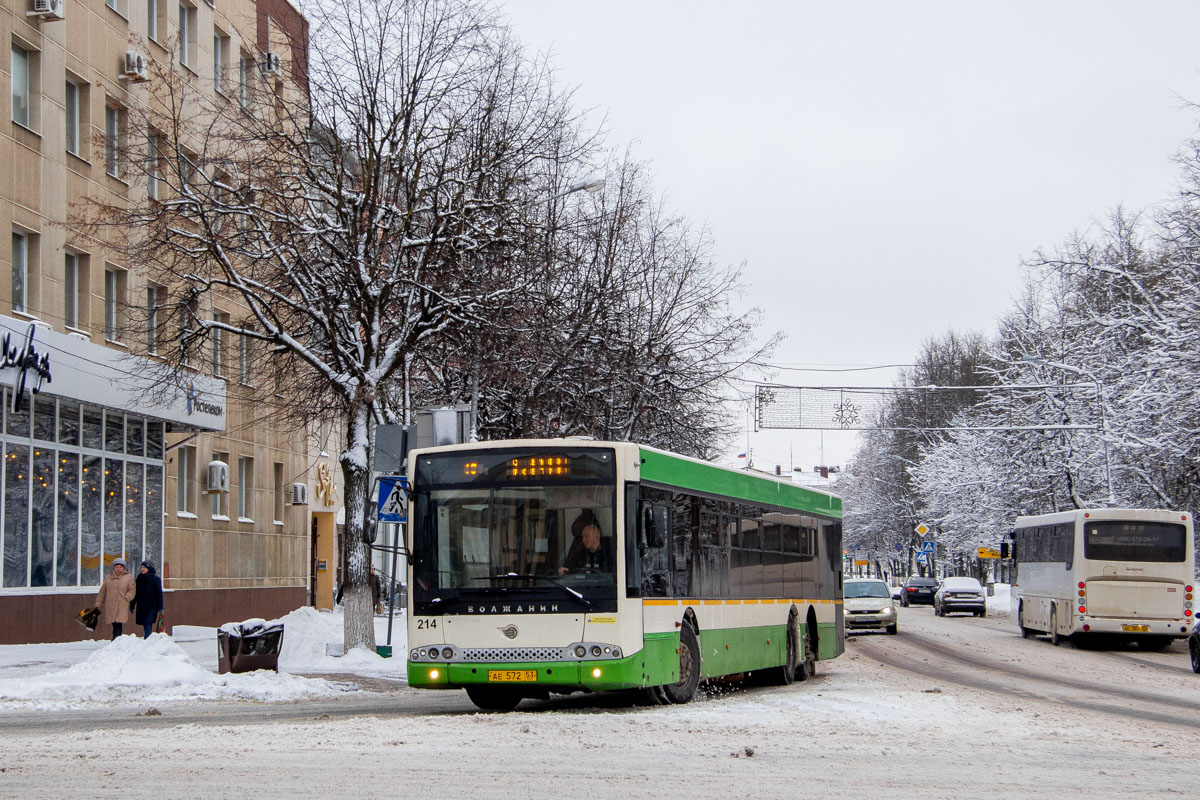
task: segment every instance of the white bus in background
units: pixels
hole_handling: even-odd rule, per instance
[[[1055,645],[1070,636],[1109,635],[1137,641],[1141,647],[1158,648],[1188,636],[1194,619],[1194,538],[1192,518],[1188,513],[1163,510],[1098,509],[1019,517],[1003,548],[1014,568],[1012,593],[1022,637],[1047,633]]]

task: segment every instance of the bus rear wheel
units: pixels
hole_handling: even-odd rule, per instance
[[[804,639],[804,656],[796,675],[797,680],[804,681],[816,675],[816,669],[818,646],[817,622],[810,612],[809,620],[806,626],[806,635]]]
[[[508,689],[501,689],[493,687],[477,686],[471,686],[466,689],[468,696],[475,705],[482,710],[495,711],[511,711],[515,709],[523,697],[518,693]]]
[[[686,621],[681,627],[679,652],[680,664],[680,675],[678,682],[661,687],[664,694],[669,703],[682,704],[690,702],[694,697],[700,680],[701,666],[699,643],[695,632]]]

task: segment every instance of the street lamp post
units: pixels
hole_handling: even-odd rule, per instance
[[[482,368],[480,361],[478,350],[476,350],[473,360],[471,382],[471,399],[470,403],[471,425],[470,437],[472,442],[478,441],[477,424],[479,401],[479,374]],[[550,201],[556,200],[579,191],[585,191],[592,193],[600,191],[606,184],[606,177],[595,175],[569,184],[565,190],[550,197]]]
[[[1106,480],[1108,496],[1107,503],[1112,506],[1115,502],[1111,471],[1110,451],[1108,437],[1105,390],[1103,383],[1092,374],[1080,368],[1057,362],[1052,362],[1032,356],[1026,355],[1019,358],[1022,362],[1041,365],[1051,368],[1055,368],[1081,376],[1091,381],[1095,384],[1100,407],[1100,426],[1102,437]]]

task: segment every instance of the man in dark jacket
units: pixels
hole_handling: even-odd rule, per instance
[[[140,572],[136,579],[135,621],[143,627],[145,639],[149,637],[159,615],[163,610],[163,602],[162,583],[152,563],[144,560],[141,565]]]

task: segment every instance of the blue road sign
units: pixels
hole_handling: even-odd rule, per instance
[[[923,552],[917,554],[916,559],[917,563],[926,563],[927,559],[927,555]]]
[[[923,543],[919,551],[920,553],[925,554],[933,555],[936,551],[936,547],[935,543],[931,541],[928,541]]]
[[[377,510],[377,521],[382,522],[402,523],[407,521],[408,483],[407,478],[403,476],[380,476],[378,484],[379,488]]]

